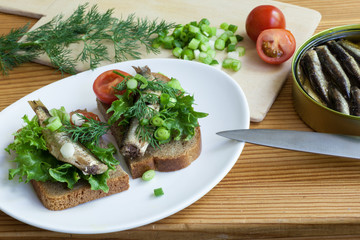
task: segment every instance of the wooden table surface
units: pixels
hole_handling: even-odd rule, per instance
[[[277,238],[298,239],[360,239],[360,162],[356,160],[283,150],[259,146],[251,144],[246,144],[243,152],[229,174],[211,191],[195,203],[183,210],[167,218],[145,226],[125,231],[106,234],[88,235],[65,234],[47,231],[27,225],[0,212],[0,239],[66,239],[70,238],[101,239],[232,239],[273,239]],[[34,63],[28,63],[10,72],[9,76],[0,76],[0,111],[15,101],[41,87],[65,77],[52,68]],[[289,3],[318,10],[322,15],[322,19],[316,32],[335,26],[360,23],[359,11],[360,7],[360,0],[281,0]],[[251,128],[268,128],[312,131],[299,118],[294,110],[291,91],[292,79],[290,75],[265,120],[259,123],[251,123]],[[0,34],[6,34],[14,27],[19,27],[28,22],[34,23],[38,20],[7,14],[0,14]]]

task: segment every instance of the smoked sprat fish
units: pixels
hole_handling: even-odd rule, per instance
[[[355,60],[356,60],[359,65],[360,63],[360,46],[349,41],[345,39],[342,39],[338,41],[341,46],[351,55],[352,55]]]
[[[85,175],[92,174],[92,175],[104,173],[108,168],[108,166],[104,164],[99,160],[84,146],[78,142],[74,142],[71,138],[68,133],[63,132],[59,131],[52,131],[46,128],[45,121],[51,116],[48,110],[41,101],[29,101],[30,105],[38,117],[39,125],[45,128],[42,131],[47,147],[49,151],[53,156],[59,160],[64,162],[69,163],[81,170]],[[74,149],[74,153],[72,156],[66,157],[63,156],[60,150],[63,145],[70,143]]]
[[[317,54],[315,50],[311,49],[305,53],[300,63],[305,74],[309,80],[310,84],[311,85],[313,89],[326,104],[329,103],[328,88],[328,82],[324,75],[324,74],[321,68],[321,64]]]
[[[130,123],[129,129],[123,141],[120,151],[123,156],[131,158],[135,158],[139,156],[143,156],[145,153],[150,142],[145,141],[138,136],[140,135],[136,132],[139,125],[139,119],[133,118]],[[137,73],[145,77],[149,81],[155,80],[155,77],[153,76],[149,67],[145,66],[146,67],[133,67]],[[157,103],[155,104],[147,104],[148,107],[154,110],[154,112],[158,112],[161,106]],[[161,93],[159,90],[155,92],[150,90],[145,90],[149,93],[154,94],[160,97]]]
[[[304,89],[313,99],[321,104],[344,114],[348,114],[360,116],[360,46],[345,39],[331,40],[314,47],[306,51],[300,61],[300,81]]]
[[[340,64],[337,60],[331,53],[327,46],[323,44],[323,46],[316,47],[316,51],[318,55],[323,70],[328,79],[331,79],[332,81],[338,88],[344,96],[348,99],[350,98],[350,81],[344,70],[342,68]]]
[[[347,52],[345,50],[340,44],[335,41],[330,41],[326,43],[330,50],[338,60],[344,70],[351,80],[353,84],[358,85],[360,85],[360,68],[358,64],[354,58]]]
[[[351,89],[351,96],[352,94],[351,101],[351,114],[355,116],[360,116],[360,88],[356,86],[352,86]]]

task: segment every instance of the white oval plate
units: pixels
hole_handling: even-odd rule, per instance
[[[3,212],[25,223],[41,228],[59,232],[83,234],[105,233],[130,229],[151,223],[169,216],[185,208],[202,197],[224,178],[236,162],[244,147],[244,143],[228,140],[217,135],[216,132],[230,129],[249,128],[249,109],[244,93],[236,82],[225,73],[213,67],[195,62],[171,59],[144,59],[113,64],[88,71],[63,79],[46,86],[26,96],[0,112],[0,165],[0,207]],[[97,112],[95,98],[92,89],[92,85],[95,78],[104,71],[112,69],[119,69],[134,74],[133,66],[143,66],[148,65],[153,72],[160,72],[170,77],[177,78],[187,92],[195,97],[195,110],[209,113],[209,116],[200,120],[202,135],[202,152],[199,158],[188,167],[179,171],[167,173],[158,172],[153,180],[145,182],[140,179],[130,179],[130,187],[127,191],[77,206],[73,208],[61,211],[51,211],[46,209],[38,199],[31,185],[8,180],[8,169],[14,167],[9,161],[11,156],[3,150],[14,140],[12,134],[20,128],[23,123],[21,117],[25,114],[31,117],[34,113],[26,101],[41,99],[49,109],[64,106],[68,111],[86,108],[91,111]],[[153,189],[163,187],[165,195],[158,197],[153,196]],[[127,168],[122,161],[123,168],[128,172]]]

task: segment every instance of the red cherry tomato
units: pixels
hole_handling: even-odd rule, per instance
[[[99,75],[94,82],[93,86],[93,90],[95,94],[99,100],[105,103],[110,104],[114,101],[118,99],[117,98],[114,94],[120,95],[124,94],[125,91],[117,92],[114,88],[118,83],[122,82],[124,78],[117,74],[113,72],[116,71],[120,73],[125,76],[129,76],[130,74],[120,70],[109,70]]]
[[[280,9],[271,5],[260,5],[252,10],[249,14],[246,20],[246,31],[248,36],[255,42],[262,31],[267,29],[278,28],[285,29],[286,27],[285,17],[284,16]]]
[[[82,110],[78,109],[78,110],[70,112],[70,122],[73,126],[75,124],[72,121],[72,116],[75,114],[81,114],[85,116],[85,117],[89,119],[93,119],[97,121],[100,121],[100,119],[98,115],[92,112],[88,112],[87,110]]]
[[[273,64],[279,64],[284,62],[290,58],[293,54],[295,50],[296,46],[296,42],[294,37],[290,31],[283,29],[270,29],[262,31],[257,40],[256,46],[257,52],[261,59],[268,63]]]

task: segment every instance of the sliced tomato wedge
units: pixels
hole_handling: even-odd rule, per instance
[[[114,101],[117,100],[116,94],[121,95],[125,93],[125,91],[117,91],[113,88],[125,79],[121,76],[115,73],[114,72],[114,71],[118,72],[124,76],[129,76],[130,74],[120,70],[109,70],[99,75],[94,82],[93,86],[93,90],[95,94],[99,100],[105,103],[110,104]]]
[[[291,32],[285,29],[268,29],[261,32],[257,40],[256,45],[257,52],[261,59],[268,63],[273,64],[280,64],[284,62],[290,58],[293,54],[295,50],[296,46],[296,42],[294,37]]]

